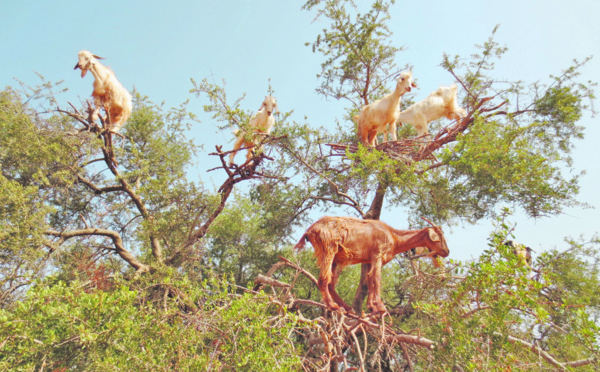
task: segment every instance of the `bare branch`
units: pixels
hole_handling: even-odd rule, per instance
[[[264,284],[273,286],[274,287],[286,287],[284,288],[290,287],[290,284],[279,281],[263,275],[259,274],[254,281],[255,285],[264,285]]]
[[[135,257],[132,253],[124,248],[123,241],[119,233],[111,230],[94,228],[88,228],[76,230],[59,232],[54,230],[47,230],[45,234],[60,238],[56,244],[59,246],[68,240],[75,237],[102,236],[112,239],[117,254],[131,266],[137,270],[135,271],[141,273],[150,271],[151,267],[142,263],[138,260]]]
[[[100,188],[98,187],[90,181],[78,174],[77,175],[77,181],[85,185],[90,189],[97,195],[107,192],[120,191],[124,191],[124,189],[123,185],[119,185],[111,186]]]
[[[227,201],[236,184],[243,181],[253,179],[258,179],[266,177],[271,177],[256,171],[257,167],[261,164],[264,159],[271,159],[263,153],[265,152],[261,152],[240,166],[235,166],[231,168],[227,165],[226,156],[232,151],[226,152],[222,152],[222,146],[215,146],[216,152],[209,155],[218,156],[221,162],[221,166],[212,170],[220,168],[224,169],[228,177],[220,187],[218,191],[220,195],[220,200],[218,205],[203,224],[197,228],[192,228],[186,241],[181,248],[164,262],[171,264],[177,261],[184,252],[205,236],[209,228],[225,207]],[[266,135],[257,146],[258,147],[268,144],[286,137],[284,136],[274,138]]]
[[[545,359],[546,361],[561,371],[566,371],[565,365],[559,362],[551,355],[534,344],[514,337],[509,335],[506,339],[511,343],[515,344],[519,344],[529,349],[536,355],[538,355]],[[493,334],[501,337],[505,337],[503,335],[497,332]]]
[[[314,173],[316,174],[328,182],[329,184],[334,190],[337,195],[350,201],[346,203],[340,202],[338,204],[344,204],[349,206],[355,209],[362,217],[363,213],[358,202],[347,194],[341,191],[336,183],[335,183],[321,172],[317,170],[303,159],[285,145],[280,145],[287,151],[295,158]]]

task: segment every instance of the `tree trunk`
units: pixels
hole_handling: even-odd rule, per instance
[[[368,273],[370,270],[370,264],[361,264],[361,275],[359,285],[356,292],[355,297],[353,301],[352,307],[356,314],[360,316],[361,315],[362,305],[366,296],[368,292],[368,287],[366,282]]]
[[[370,208],[367,212],[363,217],[364,219],[379,220],[381,213],[383,205],[384,198],[387,186],[380,182],[377,187],[376,193],[373,200]]]

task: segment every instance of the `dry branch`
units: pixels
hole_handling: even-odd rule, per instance
[[[59,246],[69,239],[76,237],[102,236],[112,239],[117,254],[131,266],[136,269],[136,275],[150,271],[151,267],[142,263],[129,251],[124,248],[123,241],[119,233],[111,230],[91,228],[77,230],[65,231],[46,230],[45,234],[60,238],[55,244]]]
[[[255,285],[270,285],[274,287],[290,287],[290,284],[279,281],[265,276],[261,274],[259,274],[255,280],[255,282],[254,280]]]
[[[285,258],[280,256],[280,261],[273,265],[266,275],[259,275],[255,282],[255,290],[269,284],[269,277],[274,284],[274,288],[284,288],[279,297],[269,296],[271,302],[283,310],[280,316],[284,316],[288,312],[297,312],[299,319],[308,326],[305,336],[309,349],[303,360],[305,368],[320,370],[328,370],[333,366],[339,363],[343,363],[346,370],[365,370],[365,364],[368,357],[382,357],[378,354],[395,349],[404,356],[409,370],[413,369],[412,358],[408,344],[419,346],[431,351],[436,345],[433,341],[419,335],[407,334],[387,324],[377,316],[359,316],[338,311],[330,312],[324,304],[306,299],[296,299],[290,289],[294,290],[293,285],[270,278],[277,271],[285,267],[289,267],[306,276],[317,286],[317,279],[309,272],[298,265]],[[300,312],[299,305],[319,310],[324,315],[310,320]],[[371,356],[367,356],[368,340],[374,340],[376,344]],[[363,334],[363,350],[357,336]],[[374,338],[366,338],[367,333]]]
[[[515,344],[519,344],[531,350],[534,354],[539,355],[543,358],[549,363],[556,367],[561,371],[566,371],[565,366],[561,363],[556,360],[553,356],[548,353],[532,343],[510,336],[507,336],[507,340],[511,343]],[[497,332],[493,334],[501,337],[505,337],[503,335]]]
[[[95,185],[90,181],[78,174],[77,181],[85,185],[97,195],[107,192],[124,191],[129,197],[143,217],[147,221],[152,221],[153,218],[140,197],[129,183],[120,173],[117,168],[118,163],[116,159],[112,146],[112,134],[109,129],[111,126],[109,114],[106,119],[98,115],[102,128],[95,121],[95,115],[90,103],[88,101],[87,116],[85,116],[69,102],[69,105],[73,108],[74,112],[70,112],[59,109],[57,111],[68,115],[84,125],[84,128],[80,129],[79,132],[88,131],[97,134],[97,136],[103,139],[104,145],[101,149],[103,155],[103,159],[111,172],[119,182],[120,186],[118,185],[100,188]],[[163,263],[164,259],[162,253],[162,249],[158,237],[151,233],[150,240],[153,255],[159,264]],[[138,262],[135,267],[138,272],[144,272],[143,267],[149,267]],[[124,258],[130,264],[136,261],[130,257]],[[126,250],[117,248],[117,252],[127,252]]]
[[[363,215],[363,211],[361,210],[360,205],[355,199],[340,190],[339,186],[328,177],[307,162],[294,151],[293,151],[283,144],[282,147],[286,150],[297,160],[305,166],[311,171],[320,177],[324,179],[328,183],[338,196],[342,198],[347,201],[338,201],[331,199],[326,199],[340,205],[346,205],[353,208],[361,215]],[[318,200],[326,200],[324,198],[316,197],[312,197],[313,199]]]
[[[193,228],[181,248],[165,261],[168,265],[179,261],[185,251],[189,249],[206,235],[209,228],[225,207],[227,201],[236,184],[248,180],[266,178],[274,178],[257,171],[257,169],[264,159],[273,160],[263,152],[257,154],[253,152],[253,157],[241,165],[228,166],[226,158],[232,151],[223,151],[221,146],[215,146],[216,151],[208,155],[218,156],[222,166],[210,170],[222,169],[227,173],[227,178],[219,188],[220,199],[219,203],[202,225]],[[262,146],[286,138],[286,136],[275,137],[265,136],[257,146]]]

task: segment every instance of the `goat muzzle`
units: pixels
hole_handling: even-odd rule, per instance
[[[75,67],[74,69],[75,71],[78,67],[81,71],[81,75],[82,79],[86,75],[89,68],[89,64],[87,68],[80,66],[82,65],[78,63]]]

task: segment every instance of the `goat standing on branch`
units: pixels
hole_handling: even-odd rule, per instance
[[[428,123],[435,120],[445,117],[451,120],[457,120],[467,115],[466,111],[457,105],[457,86],[453,85],[449,87],[441,87],[432,93],[424,100],[414,104],[405,111],[400,112],[397,120],[401,123],[408,123],[413,125],[417,131],[419,137],[429,133],[428,128]]]
[[[242,146],[248,147],[246,157],[248,162],[252,157],[252,153],[253,149],[260,140],[256,137],[259,135],[269,135],[275,123],[273,115],[274,112],[279,112],[276,100],[273,96],[266,96],[259,110],[250,120],[248,126],[248,131],[241,129],[234,132],[237,136],[237,138],[234,144],[234,149],[229,158],[229,164],[232,165],[235,155]]]
[[[92,96],[98,109],[103,108],[107,116],[106,120],[110,133],[117,133],[125,123],[131,114],[132,108],[132,96],[120,83],[111,69],[99,63],[96,59],[104,59],[95,55],[88,51],[84,50],[78,53],[78,61],[74,69],[81,68],[81,78],[85,76],[88,70],[92,72],[94,79]],[[96,113],[90,116],[95,118]]]
[[[365,145],[377,146],[377,133],[384,133],[384,141],[387,141],[387,126],[389,125],[389,131],[393,140],[396,140],[396,124],[400,111],[399,107],[401,98],[405,93],[410,92],[412,88],[418,86],[413,82],[411,70],[400,73],[395,90],[382,98],[362,107],[358,116],[356,117],[358,125],[358,133],[361,140]]]
[[[332,310],[338,310],[340,306],[349,312],[353,310],[346,304],[336,292],[335,287],[342,269],[347,266],[362,263],[370,265],[367,279],[368,291],[368,299],[367,303],[370,311],[377,313],[383,313],[387,311],[381,299],[380,293],[381,287],[381,268],[393,259],[395,255],[417,247],[425,247],[429,249],[429,257],[448,257],[449,251],[443,233],[440,227],[424,219],[433,226],[418,230],[397,230],[378,220],[364,220],[348,217],[323,217],[308,228],[294,248],[298,250],[303,249],[306,241],[310,241],[314,248],[314,252],[320,272],[318,283],[325,304]]]
[[[531,266],[532,261],[532,257],[531,253],[533,249],[520,243],[516,242],[512,240],[507,240],[503,245],[513,248],[513,252],[517,257],[522,264],[527,266]]]

